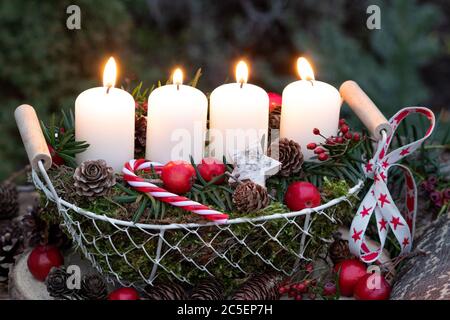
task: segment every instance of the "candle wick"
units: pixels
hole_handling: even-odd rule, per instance
[[[110,85],[108,85],[107,88],[106,93],[109,94],[109,92],[112,86]]]
[[[241,81],[240,84],[240,88],[243,88],[244,82],[245,81]]]
[[[313,87],[314,85],[314,81],[311,79],[307,80],[310,82]]]
[[[180,88],[180,84],[178,82],[177,84],[177,90],[181,89]]]

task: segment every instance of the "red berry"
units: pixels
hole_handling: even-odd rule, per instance
[[[48,148],[52,159],[52,163],[59,166],[63,165],[65,162],[63,158],[59,156],[55,149],[49,144],[47,143]]]
[[[344,141],[342,137],[340,135],[338,138],[337,136],[334,140],[334,142],[339,143],[337,144],[342,144]]]
[[[64,259],[59,249],[53,246],[47,246],[39,245],[33,249],[28,257],[27,264],[29,270],[34,277],[40,281],[44,281],[52,268],[61,266],[64,262]]]
[[[317,147],[314,151],[315,154],[320,154],[325,152],[325,150],[323,148],[319,147]]]
[[[375,273],[373,274],[367,274],[360,279],[357,283],[354,289],[354,295],[355,299],[360,300],[388,300],[391,292],[391,288],[389,284],[382,275]]]
[[[195,170],[192,165],[184,161],[171,161],[162,168],[161,177],[165,187],[169,191],[178,194],[182,194],[190,191],[192,187],[193,182],[195,178]]]
[[[296,287],[298,291],[298,292],[303,293],[307,291],[306,289],[307,289],[306,285],[303,283],[299,283],[299,285],[298,283]]]
[[[329,145],[335,145],[335,141],[331,138],[327,138],[326,140],[326,144]]]
[[[331,296],[335,295],[337,291],[336,286],[334,282],[328,282],[324,285],[323,290],[323,296]]]
[[[313,265],[314,264],[311,263],[307,264],[305,268],[306,272],[311,273],[313,272]]]
[[[320,130],[318,128],[314,128],[313,130],[313,134],[316,135],[320,135]]]
[[[276,108],[282,105],[282,96],[276,93],[270,92],[268,93],[269,101],[269,111],[271,112]]]
[[[290,290],[288,293],[288,297],[292,298],[296,296],[297,295],[297,291],[295,290]]]
[[[308,182],[294,182],[289,185],[285,194],[284,200],[289,209],[293,211],[297,211],[301,210],[305,208],[311,208],[319,206],[321,202],[321,197],[320,193],[316,187],[312,184]]]
[[[303,300],[303,296],[300,294],[299,294],[295,296],[295,300],[296,300],[298,301]]]
[[[335,272],[339,272],[339,286],[341,295],[349,297],[353,295],[354,289],[357,283],[362,277],[366,275],[366,267],[361,261],[354,259],[348,259],[341,262],[334,267]]]
[[[340,131],[344,134],[348,132],[349,131],[349,127],[346,125],[342,125],[340,129]]]
[[[220,161],[214,158],[204,158],[201,163],[197,166],[199,172],[202,178],[207,182],[211,181],[215,178],[224,174],[226,170],[226,166]],[[225,177],[223,177],[215,182],[216,185],[224,183]]]
[[[340,119],[339,122],[339,126],[342,126],[346,124],[346,120],[344,119]]]
[[[317,146],[317,144],[315,143],[310,143],[307,145],[307,149],[312,150],[314,150]]]
[[[356,132],[353,136],[353,140],[356,142],[360,141],[360,135],[357,133]]]
[[[329,155],[325,153],[321,153],[318,155],[318,159],[321,161],[325,161],[329,159]]]
[[[278,290],[280,295],[284,295],[287,291],[287,290],[284,286],[280,286]]]
[[[115,290],[109,294],[108,299],[109,300],[139,300],[140,298],[138,291],[133,288],[129,287],[124,287]]]
[[[353,138],[353,136],[351,132],[348,132],[344,135],[345,139],[349,140]]]

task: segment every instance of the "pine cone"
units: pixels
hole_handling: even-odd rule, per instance
[[[0,183],[0,219],[6,219],[11,217],[17,214],[18,210],[18,193],[15,184],[7,182]]]
[[[63,232],[58,224],[53,224],[47,227],[47,222],[41,219],[40,216],[44,209],[40,208],[31,208],[28,213],[21,218],[20,223],[20,228],[22,229],[25,247],[34,247],[40,244],[48,244],[56,246],[61,249],[67,249],[71,247],[72,243],[71,239]]]
[[[272,129],[280,129],[281,108],[281,107],[282,106],[278,106],[272,110],[269,115],[269,128]]]
[[[135,154],[138,155],[144,155],[146,147],[146,142],[147,122],[147,118],[143,116],[139,116],[141,117],[136,117],[135,126]]]
[[[86,300],[105,300],[108,294],[106,282],[102,276],[98,274],[93,274],[89,275],[84,275],[81,284],[80,297]]]
[[[279,141],[272,144],[269,151],[269,155],[274,156],[277,154],[277,148],[278,150],[278,158],[281,163],[281,168],[279,172],[279,175],[287,177],[293,174],[300,173],[304,160],[300,145],[294,141],[286,138],[279,139]]]
[[[280,297],[279,291],[279,287],[282,277],[274,273],[267,273],[254,276],[244,283],[233,295],[232,300],[278,300]]]
[[[330,258],[334,264],[337,264],[342,261],[351,257],[352,257],[352,254],[350,253],[348,241],[341,239],[341,235],[342,234],[338,233],[334,235],[335,240],[330,244],[329,249],[329,254]]]
[[[186,300],[187,298],[186,293],[183,287],[176,283],[172,282],[165,284],[159,284],[152,286],[148,286],[145,291],[149,300]]]
[[[21,229],[15,221],[10,221],[6,224],[0,227],[0,282],[7,281],[10,267],[14,264],[15,260],[15,256],[23,252],[23,238]]]
[[[268,206],[269,202],[269,198],[267,190],[263,187],[251,181],[245,181],[237,186],[233,194],[232,200],[235,207],[238,212],[245,213],[249,213],[258,211]]]
[[[224,300],[224,287],[220,282],[215,279],[208,279],[200,282],[192,291],[190,299],[193,300]]]
[[[76,169],[73,177],[75,181],[74,184],[77,194],[81,196],[85,196],[89,198],[92,198],[105,195],[110,188],[114,185],[116,181],[113,169],[107,166],[106,162],[103,160],[98,160],[94,161],[83,161]]]
[[[49,273],[45,281],[46,288],[50,296],[58,299],[69,300],[74,291],[68,288],[67,283],[68,275],[64,267],[58,267],[60,268],[53,267]]]

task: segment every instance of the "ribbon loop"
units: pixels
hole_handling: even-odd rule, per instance
[[[392,231],[401,249],[401,254],[411,251],[415,227],[415,219],[417,208],[417,187],[412,173],[406,166],[396,163],[418,149],[423,142],[432,134],[435,126],[435,117],[432,111],[423,107],[409,107],[401,110],[388,121],[393,129],[391,135],[387,136],[383,132],[383,139],[379,142],[374,157],[367,162],[363,167],[366,177],[373,180],[373,184],[364,198],[351,224],[349,244],[351,252],[368,264],[379,259],[385,244],[388,232]],[[411,114],[422,114],[431,122],[423,138],[387,153],[393,137],[400,123]],[[396,205],[389,191],[387,184],[389,170],[395,167],[401,168],[405,177],[406,197],[406,211],[403,215]],[[373,213],[375,215],[380,244],[376,249],[370,248],[365,240],[365,234]]]

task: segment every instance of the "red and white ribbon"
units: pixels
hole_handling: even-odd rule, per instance
[[[182,196],[177,195],[147,181],[136,174],[136,171],[141,170],[149,170],[153,167],[156,172],[160,172],[162,166],[161,164],[140,159],[141,160],[131,160],[126,163],[122,171],[124,180],[136,190],[141,192],[146,193],[159,200],[166,203],[203,216],[207,219],[215,222],[222,223],[227,221],[228,215],[212,209],[204,205]]]
[[[392,231],[401,248],[401,254],[411,251],[415,226],[415,221],[417,206],[417,187],[411,171],[405,166],[395,163],[415,151],[433,132],[435,125],[435,117],[432,111],[423,107],[409,107],[401,110],[389,120],[393,130],[392,134],[379,142],[374,158],[362,166],[367,177],[375,181],[364,198],[352,222],[350,231],[349,244],[351,252],[367,263],[377,261],[383,250],[389,229]],[[410,114],[422,114],[431,122],[424,137],[414,142],[387,153],[389,147],[395,132],[401,122]],[[394,167],[399,167],[403,172],[405,177],[406,197],[406,212],[402,215],[393,200],[387,187],[388,171]],[[374,213],[380,242],[380,247],[374,250],[370,249],[365,241],[365,235],[370,219]]]

